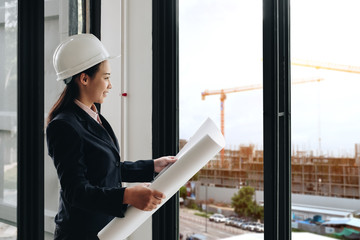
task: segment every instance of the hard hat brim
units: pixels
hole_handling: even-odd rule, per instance
[[[57,74],[57,79],[55,80],[60,81],[69,78],[90,68],[104,61],[119,58],[122,56],[120,55],[116,55],[112,56],[104,57],[99,56],[71,69],[71,71],[66,71]]]

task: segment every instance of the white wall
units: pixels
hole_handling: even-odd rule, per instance
[[[200,200],[213,199],[215,200],[215,202],[231,203],[231,199],[234,194],[238,193],[239,189],[235,188],[225,188],[208,186],[208,187],[200,185],[201,184],[196,184],[196,200]]]
[[[358,211],[360,208],[360,200],[358,199],[339,198],[333,197],[319,196],[307,195],[295,194],[291,194],[292,205],[305,205],[310,206],[314,208],[319,207],[317,208],[337,209],[340,211]],[[229,188],[211,187],[209,186],[207,190],[207,199],[211,198],[218,202],[231,203],[231,197],[240,189],[233,188]],[[202,186],[199,184],[196,185],[196,200],[206,200],[206,186]],[[264,201],[263,191],[255,191],[255,200],[259,203],[263,203]]]
[[[120,142],[122,160],[128,160],[133,161],[141,159],[152,159],[152,44],[152,1],[146,0],[108,0],[102,2],[101,36],[102,40],[110,54],[121,52],[121,59],[111,60],[112,74],[111,80],[113,87],[112,91],[102,106],[102,113],[110,122]],[[134,234],[128,238],[132,240],[143,239],[151,239],[152,233],[152,223],[150,217]],[[127,98],[120,95],[124,92],[128,94]]]
[[[358,199],[340,198],[334,197],[318,196],[306,195],[296,194],[292,194],[292,204],[299,204],[313,206],[318,206],[324,208],[333,208],[346,210],[357,211],[360,209],[360,200]]]

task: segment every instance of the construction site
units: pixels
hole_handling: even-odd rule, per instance
[[[360,199],[360,144],[355,144],[355,158],[314,156],[305,152],[297,152],[291,156],[292,170],[292,193],[323,196]],[[204,184],[217,187],[236,188],[243,186],[251,186],[256,190],[263,191],[264,182],[263,155],[263,151],[259,150],[255,150],[254,146],[241,146],[237,149],[224,149],[224,158],[219,154],[198,172],[198,180]]]
[[[354,157],[337,157],[325,156],[321,154],[314,155],[312,151],[293,151],[291,157],[292,193],[310,195],[360,199],[360,144],[354,144]],[[264,181],[264,164],[263,151],[255,149],[254,145],[240,146],[236,149],[224,149],[199,172],[198,176],[198,180],[202,183],[210,186],[232,188],[238,188],[242,186],[250,186],[259,191],[263,191]],[[228,94],[262,89],[262,84],[239,87],[215,90],[206,90],[201,93],[202,101],[208,96],[215,95],[220,95],[220,128],[225,137],[225,101]],[[297,59],[292,59],[291,64],[298,67],[311,68],[350,73],[355,74],[360,74],[360,67],[322,62]],[[324,78],[296,79],[291,84],[304,84],[323,81]],[[319,149],[321,149],[321,135],[318,139]]]

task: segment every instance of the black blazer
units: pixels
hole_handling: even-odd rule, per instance
[[[111,127],[104,117],[100,115],[103,126],[99,124],[84,111],[73,102],[67,109],[56,116],[49,124],[46,131],[47,135],[48,153],[53,160],[61,185],[59,205],[59,209],[55,219],[58,228],[68,233],[96,235],[101,229],[115,217],[124,217],[127,206],[123,204],[123,197],[125,188],[122,187],[122,182],[148,182],[153,180],[154,172],[154,164],[153,160],[141,160],[134,162],[120,162],[119,145],[114,133]]]

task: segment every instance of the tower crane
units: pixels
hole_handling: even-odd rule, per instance
[[[293,65],[305,67],[310,67],[318,69],[322,69],[329,70],[339,71],[351,73],[355,73],[359,74],[360,72],[360,66],[355,66],[340,64],[331,63],[323,62],[319,61],[305,60],[294,58],[295,59],[291,59],[291,64]]]
[[[309,60],[306,60],[294,58],[292,59],[291,60],[291,64],[297,66],[314,68],[319,69],[323,69],[328,70],[345,72],[350,73],[360,74],[360,66],[355,66],[340,64],[325,62]],[[320,125],[320,116],[319,118],[319,153],[321,156],[321,144]]]
[[[225,113],[224,105],[226,98],[226,94],[238,92],[250,91],[253,90],[262,89],[262,84],[255,84],[257,85],[252,85],[239,87],[222,89],[218,90],[205,90],[205,91],[201,93],[202,99],[204,101],[206,96],[215,95],[220,95],[220,118],[221,124],[220,123],[222,133],[225,137],[224,124],[224,111]],[[321,78],[318,78],[314,79],[302,79],[292,82],[292,84],[297,84],[315,82],[319,82],[323,80],[325,80]],[[224,167],[224,147],[221,151],[221,167]]]
[[[291,65],[306,67],[312,67],[312,68],[329,70],[360,74],[360,66],[355,66],[340,64],[331,63],[323,62],[319,61],[305,60],[295,58],[291,60]],[[226,94],[237,92],[240,92],[261,89],[263,84],[258,84],[256,85],[252,85],[240,87],[230,88],[218,90],[206,90],[201,93],[202,97],[204,101],[206,96],[215,95],[220,95],[220,104],[221,132],[225,137],[224,130],[224,103],[226,99]],[[292,84],[297,84],[313,82],[319,82],[325,79],[321,78],[313,79],[308,80],[304,79],[292,82]],[[221,166],[224,166],[224,148],[221,151]],[[321,141],[319,136],[319,142]]]

